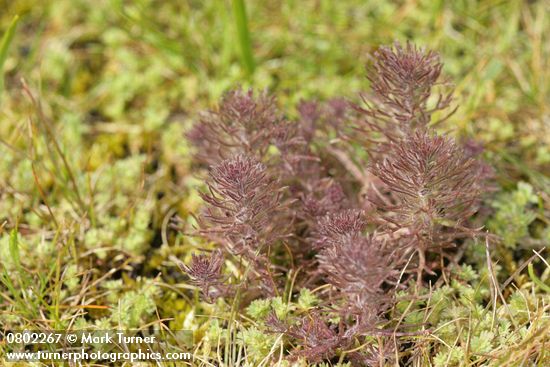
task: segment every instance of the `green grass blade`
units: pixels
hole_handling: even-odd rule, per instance
[[[6,61],[9,48],[14,36],[17,24],[20,18],[17,14],[13,19],[9,27],[3,36],[0,42],[0,99],[3,92],[4,86],[4,78],[3,69],[5,61]]]
[[[9,245],[9,250],[11,258],[14,264],[19,271],[21,266],[20,259],[20,255],[18,239],[17,233],[15,229],[13,230],[12,230],[10,234]]]
[[[233,10],[237,29],[238,41],[240,48],[242,60],[244,66],[246,71],[249,76],[253,74],[255,67],[250,36],[247,17],[246,12],[246,8],[244,0],[232,0]]]
[[[528,273],[532,281],[537,285],[543,290],[548,293],[550,293],[550,286],[546,285],[542,280],[535,275],[532,263],[531,262],[528,266]]]

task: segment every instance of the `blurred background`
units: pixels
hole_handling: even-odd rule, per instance
[[[169,230],[168,218],[177,213],[185,220],[201,205],[195,189],[198,184],[184,135],[199,111],[213,106],[223,92],[237,85],[269,89],[290,118],[299,99],[323,99],[340,96],[357,101],[359,92],[370,88],[364,72],[370,54],[382,44],[408,40],[441,53],[446,76],[455,83],[457,110],[443,128],[456,136],[474,138],[485,145],[485,154],[499,172],[499,186],[512,189],[520,179],[528,182],[539,192],[550,192],[550,116],[549,112],[550,66],[549,1],[444,0],[375,1],[356,0],[260,1],[195,0],[171,1],[147,0],[1,0],[0,63],[4,83],[0,85],[0,259],[3,268],[14,274],[22,263],[25,269],[14,283],[34,289],[32,298],[18,297],[16,290],[4,293],[11,300],[9,313],[0,315],[4,322],[19,326],[36,319],[62,329],[70,322],[121,322],[130,327],[157,318],[156,310],[177,325],[193,325],[192,304],[176,285],[182,278],[170,257],[186,258],[194,241]],[[98,307],[59,309],[54,304],[117,305],[128,312],[121,315]],[[18,257],[10,246],[9,231],[17,227],[19,235]]]
[[[440,52],[445,63],[445,73],[455,82],[461,109],[455,120],[462,128],[471,125],[503,141],[515,132],[508,122],[538,120],[544,116],[549,85],[548,1],[363,1],[230,1],[226,0],[184,1],[121,0],[69,1],[3,0],[2,29],[6,29],[15,14],[21,17],[5,67],[10,90],[17,89],[19,78],[23,76],[36,88],[62,99],[68,99],[95,121],[129,123],[136,129],[154,128],[166,122],[168,116],[201,108],[216,100],[222,92],[238,83],[271,90],[278,95],[282,103],[291,105],[300,98],[342,95],[355,98],[357,91],[369,88],[363,72],[369,54],[381,44],[409,40]],[[247,21],[242,21],[237,3],[246,5]],[[550,159],[541,151],[536,158],[543,161]],[[248,28],[249,37],[242,37],[243,28]]]

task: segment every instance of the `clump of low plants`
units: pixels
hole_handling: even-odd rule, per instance
[[[326,103],[305,100],[298,107],[298,118],[290,119],[278,110],[273,96],[235,88],[224,96],[217,108],[203,113],[188,136],[196,149],[196,162],[209,168],[209,174],[202,196],[206,207],[198,216],[198,235],[215,245],[215,249],[194,256],[188,265],[180,265],[209,302],[221,298],[241,313],[246,308],[257,325],[232,341],[246,340],[250,359],[276,359],[279,354],[269,349],[278,343],[289,361],[305,359],[312,363],[349,362],[353,365],[379,365],[397,358],[401,344],[394,336],[423,334],[422,328],[393,323],[390,314],[401,294],[420,294],[427,281],[444,273],[465,241],[485,235],[470,221],[476,214],[491,171],[475,151],[434,128],[452,113],[452,92],[441,76],[442,65],[436,52],[421,49],[411,44],[397,44],[377,50],[368,75],[372,92],[363,95],[361,105],[336,98]],[[307,307],[297,307],[293,301],[297,295]],[[275,300],[288,306],[287,312],[277,308]],[[311,302],[304,301],[313,288],[315,300]]]

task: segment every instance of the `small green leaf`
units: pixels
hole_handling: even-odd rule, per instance
[[[308,309],[312,307],[317,305],[319,303],[319,299],[308,289],[305,288],[301,289],[299,297],[298,302],[299,307],[303,309]]]
[[[271,308],[271,299],[259,299],[253,301],[246,309],[247,314],[252,318],[257,321],[265,318],[268,314]]]

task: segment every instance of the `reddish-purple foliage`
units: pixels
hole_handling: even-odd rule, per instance
[[[272,332],[284,333],[295,348],[290,354],[316,361],[331,359],[352,345],[365,344],[368,336],[386,337],[391,332],[380,329],[395,302],[395,290],[408,286],[416,273],[417,285],[422,286],[424,271],[437,270],[439,256],[461,243],[457,239],[480,234],[469,222],[477,209],[491,169],[479,159],[480,148],[474,144],[461,145],[451,138],[437,133],[433,126],[451,115],[444,111],[451,105],[452,93],[442,91],[446,83],[441,80],[442,65],[437,53],[423,50],[409,43],[404,46],[397,43],[390,47],[382,47],[374,53],[374,61],[369,71],[372,93],[362,96],[365,104],[362,108],[339,98],[325,103],[306,101],[299,103],[297,120],[285,118],[277,109],[275,99],[265,94],[237,89],[226,94],[217,108],[203,114],[188,136],[195,147],[197,161],[210,166],[208,190],[201,195],[206,205],[199,218],[199,235],[215,243],[227,258],[231,258],[239,271],[222,279],[222,255],[217,251],[210,257],[194,256],[189,266],[182,268],[208,299],[216,296],[227,297],[238,287],[244,300],[285,292],[284,276],[292,277],[293,291],[304,287],[326,289],[320,306],[298,320],[279,320],[273,312],[266,321]],[[395,343],[367,344],[366,348],[349,353],[349,360],[358,365],[377,365],[393,358]],[[338,316],[338,325],[329,320]],[[439,120],[433,122],[436,111]]]
[[[342,332],[337,331],[335,326],[329,325],[323,317],[316,313],[312,313],[299,320],[297,324],[290,327],[286,332],[291,337],[299,341],[305,347],[301,350],[294,352],[294,357],[302,356],[307,358],[313,362],[318,362],[324,359],[329,359],[334,355],[337,348],[341,348],[350,344],[351,339],[344,336]]]
[[[192,255],[192,259],[190,265],[178,264],[180,268],[189,275],[193,283],[200,288],[205,298],[209,301],[218,297],[227,295],[227,288],[223,283],[222,267],[223,263],[223,253],[218,249],[209,256],[203,255]]]
[[[279,205],[279,194],[276,182],[267,176],[266,167],[252,158],[242,155],[237,155],[212,167],[208,184],[209,191],[200,195],[208,205],[201,217],[201,233],[211,239],[221,241],[229,252],[235,254],[240,254],[250,251],[256,251],[260,246],[271,243],[279,234],[274,232],[276,223],[271,220]]]
[[[365,234],[366,223],[363,212],[355,210],[348,210],[330,214],[319,220],[317,227],[317,245],[320,249],[317,255],[320,270],[325,276],[328,283],[333,285],[341,298],[346,300],[340,310],[343,317],[352,316],[353,324],[346,334],[373,332],[383,314],[391,304],[393,296],[385,290],[389,286],[394,287],[399,274],[400,257],[398,252],[386,245],[388,240],[377,234]]]
[[[269,260],[266,255],[271,244],[284,237],[285,228],[278,222],[278,217],[281,207],[281,188],[277,185],[277,181],[268,176],[266,166],[252,158],[242,155],[238,155],[232,158],[224,160],[211,168],[208,184],[208,192],[200,194],[207,206],[199,219],[200,232],[204,237],[216,242],[229,254],[243,257],[254,270],[251,276],[257,275],[260,282],[258,286],[271,294],[275,291],[275,284],[271,273]]]
[[[374,62],[368,73],[368,78],[371,83],[372,95],[362,95],[366,107],[355,107],[363,116],[359,121],[359,129],[364,135],[365,140],[373,140],[379,142],[398,142],[416,128],[425,128],[431,121],[431,117],[434,112],[444,110],[449,107],[452,101],[452,93],[439,94],[433,103],[429,103],[429,99],[433,96],[432,91],[438,85],[443,86],[447,83],[440,81],[442,66],[438,53],[421,49],[408,42],[405,47],[396,42],[392,47],[380,47],[374,54]],[[382,150],[387,146],[383,145],[371,149]],[[452,112],[442,117],[440,121],[448,117]],[[385,138],[380,141],[377,135],[381,135]]]
[[[416,130],[398,144],[392,144],[392,149],[385,157],[375,160],[371,168],[373,174],[380,178],[394,195],[395,203],[386,208],[388,215],[384,217],[396,227],[415,228],[431,240],[441,225],[458,227],[476,211],[479,195],[478,178],[475,159],[467,158],[463,148],[457,145],[452,139],[423,130]]]
[[[321,218],[319,220],[316,227],[315,242],[317,248],[324,249],[340,245],[344,242],[349,240],[352,241],[359,237],[366,228],[367,223],[363,212],[359,210],[344,210],[336,212],[329,213]]]
[[[209,164],[216,164],[237,154],[244,154],[259,159],[264,157],[272,140],[279,132],[282,119],[276,107],[274,98],[269,96],[264,92],[255,97],[252,90],[244,91],[240,89],[236,89],[225,94],[218,108],[203,113],[198,122],[187,135],[189,141],[197,147],[196,159],[201,162]]]

